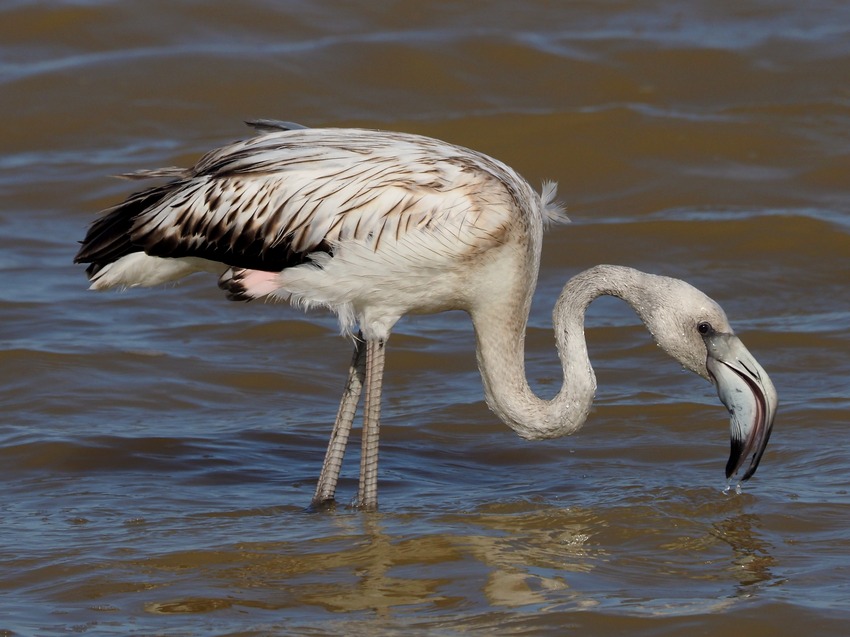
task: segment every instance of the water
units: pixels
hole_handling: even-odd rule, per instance
[[[288,3],[18,2],[0,5],[0,248],[0,389],[0,635],[209,635],[721,634],[735,631],[752,635],[845,635],[850,594],[849,298],[850,7],[842,2],[516,3]],[[560,382],[550,327],[551,304],[567,277],[597,262],[619,263],[687,279],[720,301],[747,346],[771,375],[781,396],[777,425],[759,471],[740,493],[723,493],[729,419],[711,387],[665,358],[627,307],[606,298],[591,306],[587,333],[600,387],[590,422],[573,438],[525,443],[487,412],[475,367],[470,321],[461,313],[403,320],[389,344],[378,514],[363,514],[344,506],[356,491],[357,452],[348,456],[334,512],[306,513],[351,352],[332,319],[269,304],[228,304],[208,276],[165,289],[94,295],[71,260],[94,212],[115,203],[133,187],[107,175],[191,162],[207,149],[247,134],[240,120],[259,116],[314,125],[355,125],[424,133],[482,150],[513,165],[534,184],[554,178],[574,224],[550,232],[527,340],[527,372],[538,393],[552,396]]]

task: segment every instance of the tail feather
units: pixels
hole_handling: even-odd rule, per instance
[[[549,225],[569,223],[570,220],[566,213],[563,203],[557,200],[557,183],[552,181],[547,181],[543,183],[541,191],[541,200],[543,205],[544,221],[547,226]]]

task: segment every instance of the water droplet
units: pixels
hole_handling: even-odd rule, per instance
[[[737,495],[741,495],[743,491],[742,483],[740,481],[735,484],[733,488],[731,481],[728,481],[726,485],[722,490],[723,495],[730,495],[733,491]]]

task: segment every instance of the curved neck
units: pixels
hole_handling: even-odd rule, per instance
[[[641,314],[642,273],[630,268],[615,266],[597,266],[575,276],[566,284],[557,301],[553,313],[556,342],[564,376],[560,392],[551,400],[540,399],[530,388],[526,378],[524,358],[524,341],[530,301],[515,308],[513,313],[506,314],[504,304],[495,302],[478,308],[471,313],[477,340],[477,356],[488,406],[521,437],[529,439],[554,438],[572,433],[582,426],[588,416],[596,388],[596,378],[589,360],[584,331],[584,319],[587,308],[592,301],[602,295],[616,296],[626,301]]]

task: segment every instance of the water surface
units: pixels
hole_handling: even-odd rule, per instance
[[[850,411],[850,267],[850,6],[840,2],[677,2],[287,3],[39,2],[21,0],[0,6],[0,317],[0,480],[0,634],[7,635],[289,635],[644,634],[844,635],[850,615],[850,437],[846,425]],[[723,495],[729,425],[713,389],[663,356],[628,307],[605,299],[591,306],[587,334],[600,385],[594,412],[578,435],[556,441],[523,442],[484,406],[468,318],[460,312],[402,320],[389,344],[378,514],[364,514],[345,507],[356,490],[357,450],[348,456],[334,512],[306,513],[351,352],[332,318],[272,305],[227,303],[209,276],[165,289],[92,294],[72,256],[95,212],[119,201],[133,186],[107,176],[137,169],[189,164],[207,149],[248,134],[242,119],[271,116],[315,126],[364,126],[428,134],[486,152],[512,165],[533,183],[556,179],[573,223],[549,233],[527,341],[527,372],[535,390],[550,397],[561,383],[550,325],[551,303],[568,277],[597,262],[619,263],[687,279],[721,302],[746,344],[772,376],[782,399],[775,432],[758,473],[741,495]]]

